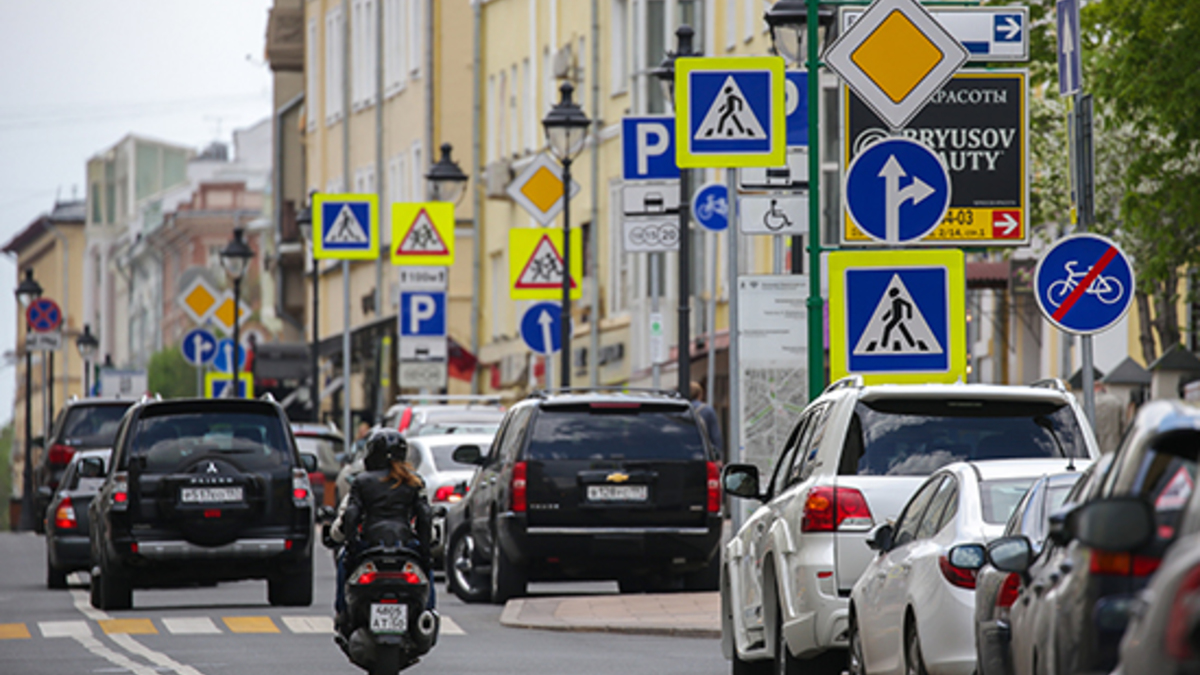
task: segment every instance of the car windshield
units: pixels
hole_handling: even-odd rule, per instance
[[[527,453],[528,458],[534,460],[584,459],[589,460],[705,460],[705,444],[691,411],[672,407],[642,405],[630,408],[543,407],[537,415]]]
[[[1003,524],[1007,522],[1018,504],[1035,479],[1031,477],[1027,478],[982,481],[979,485],[983,519],[987,524]]]
[[[1012,401],[888,399],[858,403],[852,419],[840,472],[844,475],[927,475],[939,468],[956,461],[976,460],[1067,457],[1085,458],[1089,456],[1083,433],[1071,408],[1065,404]]]
[[[245,471],[263,470],[286,465],[289,448],[282,422],[275,416],[252,413],[221,412],[217,413],[174,414],[141,418],[133,430],[129,457],[140,457],[145,459],[143,470],[152,473],[166,473],[184,470],[202,458],[220,457]]]
[[[447,444],[427,446],[432,457],[435,468],[440,471],[459,470],[475,470],[475,464],[463,464],[454,461],[452,457],[454,451],[463,444],[456,443],[454,444]],[[490,444],[476,444],[480,447],[482,456],[486,456],[489,452]]]
[[[111,447],[119,424],[130,404],[115,404],[75,406],[69,410],[66,416],[61,437],[62,441],[68,444],[81,447]]]

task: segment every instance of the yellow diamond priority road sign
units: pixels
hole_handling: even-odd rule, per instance
[[[507,193],[531,215],[540,225],[549,225],[563,208],[562,166],[546,154],[538,154],[534,159],[508,187]],[[572,179],[568,196],[572,198],[582,189],[578,183]]]
[[[828,50],[823,60],[892,128],[904,127],[969,57],[969,52],[915,0],[875,0],[866,11]]]

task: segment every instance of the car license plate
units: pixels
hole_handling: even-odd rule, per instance
[[[243,501],[243,487],[187,487],[181,488],[180,501],[184,503],[216,503],[239,502]]]
[[[370,630],[377,634],[401,634],[407,632],[407,605],[399,603],[395,604],[382,604],[372,603],[370,609]]]
[[[587,490],[587,497],[589,501],[611,502],[622,501],[634,502],[639,501],[646,501],[648,497],[648,486],[644,485],[588,485]]]

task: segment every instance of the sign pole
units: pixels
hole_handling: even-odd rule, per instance
[[[678,261],[679,275],[677,333],[677,389],[685,401],[690,398],[690,372],[691,368],[690,351],[690,310],[691,238],[689,229],[691,192],[691,170],[681,168],[679,182],[680,193],[679,208],[679,250]]]
[[[824,303],[821,293],[820,255],[821,249],[820,227],[821,177],[820,157],[821,137],[819,130],[820,98],[818,12],[819,0],[807,0],[806,38],[807,48],[807,101],[809,150],[808,154],[809,168],[809,233],[808,242],[810,283],[808,305],[808,360],[809,378],[808,397],[810,401],[818,397],[825,387],[823,313]],[[731,293],[731,308],[735,306],[736,286]],[[736,327],[735,316],[731,311],[731,327]],[[734,352],[730,351],[732,365]],[[735,283],[736,276],[730,276]]]
[[[1073,173],[1077,177],[1076,184],[1077,206],[1080,232],[1088,232],[1093,222],[1093,200],[1092,187],[1094,178],[1091,152],[1092,146],[1092,97],[1077,92],[1074,97],[1075,137],[1073,160],[1075,165]],[[1094,358],[1092,334],[1081,336],[1082,379],[1084,411],[1093,428],[1095,424]]]
[[[651,317],[659,316],[660,308],[660,298],[661,290],[659,286],[662,253],[649,253],[651,311]],[[661,389],[661,365],[657,353],[651,353],[652,367],[652,388]]]
[[[726,453],[725,458],[726,464],[742,461],[741,414],[738,296],[739,254],[739,232],[736,226],[738,198],[735,169],[726,168],[725,173],[728,196],[728,244],[727,248],[729,332],[728,360],[729,366],[728,380],[729,384],[729,415]],[[735,532],[744,518],[741,500],[733,500],[732,526]]]
[[[705,389],[707,406],[713,407],[716,371],[716,354],[715,345],[716,323],[716,298],[718,285],[717,276],[718,265],[717,264],[718,236],[717,232],[710,232],[708,237],[712,253],[708,258],[710,259],[710,286],[706,313],[707,325],[707,385]]]
[[[343,283],[343,310],[344,327],[342,344],[343,350],[343,380],[342,384],[343,396],[343,420],[344,426],[343,433],[347,443],[352,445],[353,439],[350,387],[351,372],[351,334],[350,297],[350,260],[341,260]]]

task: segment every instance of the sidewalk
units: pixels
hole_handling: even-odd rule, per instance
[[[499,621],[503,626],[546,630],[608,632],[706,638],[720,638],[720,602],[718,592],[701,593],[635,594],[525,598],[508,601]]]

